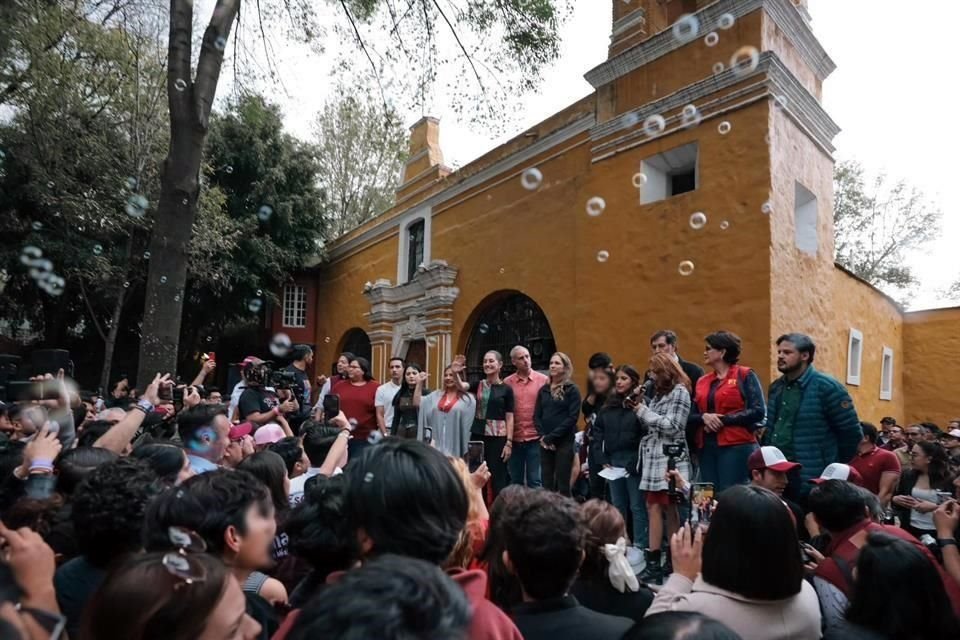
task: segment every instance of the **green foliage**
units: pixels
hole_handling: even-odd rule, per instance
[[[341,86],[316,118],[314,131],[317,139],[317,157],[321,189],[327,198],[328,231],[331,238],[339,236],[392,206],[407,156],[408,146],[407,132],[396,115],[388,111],[368,94],[355,91],[357,98],[346,87]]]
[[[925,198],[923,193],[902,181],[891,184],[886,174],[879,174],[870,184],[865,180],[863,167],[857,162],[849,161],[836,164],[834,176],[834,218],[836,249],[836,260],[856,274],[894,297],[906,295],[918,282],[906,260],[910,252],[917,249],[936,237],[940,229],[941,212]]]

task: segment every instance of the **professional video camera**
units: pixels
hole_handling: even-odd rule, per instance
[[[271,370],[269,376],[270,386],[272,386],[276,389],[289,389],[297,387],[297,378],[295,373],[283,370],[277,371]]]
[[[676,470],[676,460],[683,455],[685,447],[683,443],[678,443],[674,444],[662,444],[662,454],[668,458],[668,472]],[[671,502],[679,504],[683,501],[683,493],[677,489],[675,479],[671,476],[668,486],[668,495]]]

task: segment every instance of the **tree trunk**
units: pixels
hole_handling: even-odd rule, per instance
[[[119,330],[123,306],[126,298],[124,289],[120,289],[111,318],[111,323],[107,334],[104,339],[104,359],[100,379],[100,385],[101,393],[105,395],[110,392],[109,384],[112,365],[112,360]]]
[[[208,130],[210,112],[215,95],[222,63],[224,44],[239,10],[240,0],[218,0],[209,24],[205,31],[195,79],[191,81],[191,61],[193,0],[170,0],[169,56],[167,82],[171,135],[170,148],[162,169],[160,197],[155,215],[149,248],[151,255],[145,291],[144,311],[137,380],[137,386],[142,389],[156,373],[176,373],[178,350],[187,267],[188,247],[195,218],[199,189],[199,178],[203,149]]]

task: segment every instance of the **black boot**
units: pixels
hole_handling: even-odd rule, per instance
[[[661,584],[663,579],[663,571],[661,565],[661,553],[660,549],[654,550],[644,550],[645,562],[645,568],[638,578],[642,582],[650,584]]]
[[[665,552],[665,562],[663,570],[663,577],[666,578],[673,573],[672,559],[671,552],[670,548],[668,547]]]

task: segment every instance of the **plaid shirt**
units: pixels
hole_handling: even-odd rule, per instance
[[[666,478],[668,463],[668,457],[663,454],[662,444],[685,444],[685,429],[691,408],[690,392],[682,385],[678,384],[670,393],[655,397],[649,406],[642,404],[637,409],[638,418],[648,429],[648,433],[640,442],[640,455],[642,470],[639,488],[643,491],[665,491],[669,488]],[[685,445],[682,457],[677,458],[677,470],[689,481],[691,477],[691,470],[688,452]]]

